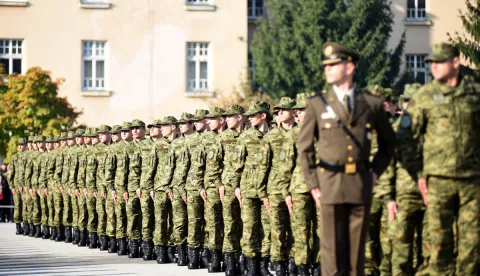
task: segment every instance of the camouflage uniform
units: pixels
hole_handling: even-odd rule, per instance
[[[55,212],[54,207],[54,198],[55,186],[54,182],[55,174],[56,155],[54,149],[48,152],[46,171],[47,185],[47,189],[48,193],[47,197],[48,219],[47,223],[49,227],[54,228],[54,216]],[[58,137],[48,137],[51,138],[46,141],[53,143],[58,142]]]
[[[38,193],[39,189],[39,179],[42,166],[40,156],[44,154],[44,152],[39,150],[35,150],[30,157],[31,161],[31,168],[32,172],[30,182],[30,188],[32,191],[30,205],[30,216],[29,223],[34,225],[37,228],[41,223],[41,212],[40,197]],[[45,137],[41,136],[36,138],[36,142],[44,141]]]
[[[90,241],[93,237],[95,239],[97,234],[98,222],[98,217],[96,209],[96,198],[94,194],[97,192],[97,186],[96,182],[97,178],[98,162],[96,156],[96,150],[94,144],[86,147],[85,153],[87,165],[86,166],[86,182],[85,184],[87,192],[86,200],[86,204],[88,216],[87,225],[87,231],[90,232]],[[94,128],[91,128],[86,135],[89,137],[96,137],[98,129]],[[93,244],[93,247],[96,248],[96,244]],[[92,244],[89,245],[92,247]]]
[[[39,162],[38,185],[38,190],[40,193],[39,199],[41,211],[41,224],[44,229],[48,227],[48,213],[49,215],[48,205],[47,201],[48,197],[45,193],[45,191],[48,187],[48,180],[47,175],[48,165],[48,161],[50,153],[44,150],[39,157]],[[50,142],[51,137],[47,137],[44,142]],[[45,234],[45,229],[44,232]]]
[[[121,140],[110,145],[107,149],[107,156],[105,168],[105,185],[107,193],[106,208],[107,219],[106,230],[106,234],[109,239],[113,239],[114,242],[117,237],[116,236],[117,218],[116,213],[116,209],[117,201],[123,201],[123,193],[118,193],[116,200],[112,196],[112,192],[116,192],[115,183],[117,168],[117,161],[120,168],[124,170],[124,163],[118,162],[119,161],[125,161],[122,159],[117,160],[117,153],[124,144]],[[109,134],[118,134],[121,130],[121,126],[113,126]],[[124,235],[119,238],[125,237]]]
[[[24,225],[24,234],[29,234],[29,219],[30,215],[29,208],[31,197],[29,191],[32,170],[31,165],[31,161],[30,157],[34,151],[31,149],[24,152],[24,168],[23,172],[24,174],[23,181],[22,204],[22,218]],[[33,142],[34,137],[30,136],[28,139],[28,142]]]
[[[428,182],[428,191],[427,196],[428,206],[427,210],[430,250],[430,257],[429,270],[431,275],[479,275],[480,218],[479,214],[480,206],[479,157],[480,151],[480,108],[480,85],[459,75],[457,87],[450,87],[439,81],[435,80],[421,88],[412,99],[408,109],[411,116],[413,136],[413,141],[423,155],[423,167],[418,173],[418,178],[426,178]],[[443,61],[450,58],[459,56],[459,50],[449,44],[441,43],[433,46],[432,54],[426,61]],[[457,234],[451,229],[456,219]],[[455,242],[456,240],[458,252],[455,259]]]
[[[98,222],[97,229],[97,233],[100,238],[101,244],[101,249],[106,250],[107,246],[106,233],[107,218],[106,211],[106,198],[107,190],[105,184],[105,170],[106,166],[108,149],[108,145],[104,143],[100,142],[93,147],[94,153],[96,156],[97,163],[96,180],[96,185],[97,193],[96,204],[95,209],[97,213]],[[110,131],[110,127],[105,125],[101,125],[97,133],[97,134]]]
[[[72,226],[73,215],[72,212],[72,199],[70,187],[70,172],[71,158],[72,152],[74,148],[67,145],[64,150],[63,166],[62,171],[62,179],[61,184],[64,190],[63,197],[63,226],[67,228]],[[68,134],[67,139],[74,139],[75,132],[69,130]]]
[[[154,170],[155,158],[154,143],[152,139],[146,138],[138,143],[138,148],[140,152],[141,164],[141,170],[140,185],[141,195],[140,202],[141,206],[142,234],[142,238],[144,242],[145,247],[147,242],[151,245],[153,236],[153,232],[154,210],[153,201],[150,192],[154,190],[153,176]]]
[[[12,155],[10,159],[10,163],[8,167],[8,181],[10,184],[12,190],[15,190],[14,201],[14,215],[13,219],[16,224],[20,224],[23,220],[22,215],[22,196],[23,192],[20,192],[20,188],[23,191],[24,176],[25,160],[25,152],[18,152]],[[25,138],[20,138],[18,142],[19,146],[21,143],[22,145],[26,144]]]
[[[68,184],[71,202],[72,210],[72,225],[71,225],[74,235],[73,240],[75,244],[77,242],[78,230],[79,206],[79,196],[76,195],[76,192],[79,192],[78,182],[79,174],[80,172],[80,178],[84,178],[81,175],[81,171],[85,172],[80,166],[79,153],[83,150],[83,146],[76,144],[70,148],[69,163],[69,177]],[[75,133],[75,138],[84,136],[84,129],[78,129]]]
[[[53,181],[55,188],[53,195],[54,195],[54,208],[55,212],[54,215],[53,224],[57,231],[57,235],[58,239],[61,239],[60,226],[62,226],[63,212],[63,196],[61,192],[60,187],[62,187],[62,175],[63,170],[64,156],[65,148],[61,147],[54,151],[53,153],[55,160],[55,170],[54,174]],[[60,136],[60,140],[65,140],[68,133],[62,132]]]

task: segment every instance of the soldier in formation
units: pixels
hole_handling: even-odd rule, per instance
[[[16,233],[94,248],[147,261],[154,259],[159,264],[173,263],[193,269],[206,268],[212,273],[224,271],[226,275],[347,275],[478,275],[480,234],[479,223],[480,188],[477,182],[480,121],[480,86],[459,73],[458,50],[449,44],[437,44],[429,58],[435,80],[427,85],[406,85],[399,109],[392,89],[377,87],[365,92],[347,85],[359,58],[355,51],[334,43],[327,43],[323,51],[328,80],[334,88],[309,95],[300,92],[295,99],[284,97],[272,108],[266,101],[252,102],[247,110],[236,104],[181,114],[179,119],[169,115],[148,125],[137,119],[111,127],[106,125],[68,131],[56,136],[32,136],[18,139],[18,152],[11,157],[8,176],[14,198]]]

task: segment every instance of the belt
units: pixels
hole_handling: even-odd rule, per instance
[[[350,163],[343,165],[336,165],[327,163],[323,161],[320,161],[319,166],[320,167],[326,170],[339,173],[352,174],[356,174],[354,173],[368,171],[370,167],[369,163],[367,162]]]

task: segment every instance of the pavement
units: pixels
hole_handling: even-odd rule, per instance
[[[187,267],[179,267],[175,264],[166,264],[160,265],[153,261],[144,261],[140,258],[136,259],[129,259],[128,256],[120,256],[95,249],[88,249],[88,247],[79,247],[75,245],[36,238],[20,235],[15,235],[15,223],[0,223],[0,275],[51,275],[86,276],[109,275],[160,275],[164,276],[177,275],[181,276],[186,275],[223,275],[223,273],[209,274],[206,269],[198,270],[188,270]]]

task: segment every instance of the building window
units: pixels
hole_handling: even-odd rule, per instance
[[[416,82],[423,84],[427,83],[428,79],[428,72],[425,60],[427,56],[426,54],[422,54],[420,55],[406,55],[406,65],[407,71],[408,71],[412,73],[414,77]]]
[[[256,19],[256,18],[264,16],[265,10],[264,4],[264,0],[248,0],[248,18],[251,19]]]
[[[207,91],[209,88],[209,43],[199,42],[194,42],[190,43],[187,43],[187,91]]]
[[[426,1],[428,0],[407,0],[407,19],[410,20],[423,20],[427,19],[426,8]]]
[[[23,40],[0,39],[0,64],[2,65],[4,73],[9,74],[16,73],[21,74],[22,72],[23,42]]]
[[[105,90],[105,70],[106,42],[96,41],[82,41],[82,49],[83,66],[82,75],[82,86],[83,90]]]

